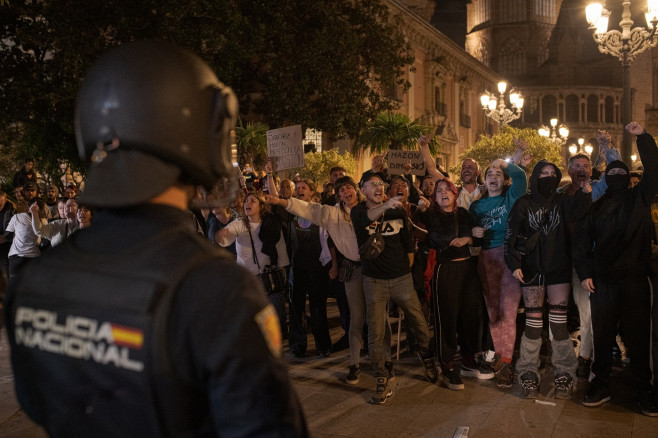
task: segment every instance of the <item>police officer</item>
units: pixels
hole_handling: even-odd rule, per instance
[[[166,43],[143,42],[119,47],[107,52],[90,70],[79,93],[75,121],[79,155],[92,161],[81,202],[97,208],[93,226],[77,233],[25,270],[8,293],[6,312],[18,400],[24,410],[53,437],[120,437],[303,436],[308,435],[300,407],[281,357],[281,337],[277,317],[257,279],[194,234],[185,211],[197,184],[209,187],[230,175],[230,135],[238,110],[233,91],[221,84],[207,65],[193,54]]]

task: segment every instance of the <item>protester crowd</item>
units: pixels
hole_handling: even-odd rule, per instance
[[[319,358],[349,347],[346,384],[358,384],[366,352],[377,382],[370,402],[383,405],[391,394],[395,373],[391,352],[390,314],[404,315],[409,349],[418,354],[426,380],[453,390],[465,389],[464,378],[496,379],[499,387],[506,390],[518,381],[524,398],[537,398],[540,382],[540,351],[544,342],[550,342],[555,398],[570,399],[578,382],[590,381],[583,404],[596,407],[612,399],[609,390],[613,350],[620,338],[627,347],[640,411],[649,416],[658,416],[650,366],[651,306],[648,278],[653,227],[650,212],[658,187],[658,151],[652,137],[633,122],[626,129],[635,136],[644,172],[632,172],[621,160],[606,131],[597,134],[601,155],[595,166],[588,155],[576,154],[569,159],[565,180],[557,164],[542,159],[531,169],[525,167],[532,161],[524,141],[513,139],[517,150],[511,158],[499,157],[482,170],[479,163],[467,157],[462,163],[458,187],[435,163],[424,135],[418,140],[427,171],[425,175],[413,176],[408,165],[404,175],[389,175],[382,155],[374,156],[371,168],[357,178],[341,167],[332,167],[323,186],[302,178],[280,179],[269,162],[261,172],[246,162],[240,180],[241,186],[231,207],[190,209],[190,225],[212,243],[232,251],[238,264],[259,278],[278,315],[293,358],[308,356],[307,329],[312,333]],[[14,196],[1,192],[3,268],[10,278],[28,261],[91,223],[94,212],[76,202],[76,186],[67,187],[63,197],[55,185],[38,186],[32,159],[14,177]],[[327,297],[336,297],[344,336],[332,344],[327,317]],[[580,339],[577,355],[567,322],[570,300],[577,305]],[[517,315],[524,316],[523,334],[517,335]],[[597,166],[602,173],[596,180],[592,175]]]

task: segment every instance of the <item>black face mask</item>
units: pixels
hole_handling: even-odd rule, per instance
[[[609,189],[614,192],[621,191],[627,189],[629,185],[630,181],[630,176],[627,172],[627,174],[621,174],[607,175],[605,180]]]
[[[554,193],[558,186],[559,182],[558,178],[553,176],[546,177],[540,178],[537,181],[537,189],[541,195],[547,198],[551,196]]]

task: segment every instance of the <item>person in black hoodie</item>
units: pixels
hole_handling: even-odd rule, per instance
[[[573,240],[574,265],[583,286],[590,294],[595,357],[592,366],[593,379],[582,403],[587,407],[599,406],[610,400],[609,384],[612,365],[612,351],[619,323],[628,349],[639,409],[642,413],[649,416],[658,416],[658,407],[651,383],[650,356],[650,321],[651,303],[649,282],[651,247],[651,203],[658,190],[658,149],[652,136],[638,123],[633,122],[625,127],[632,134],[637,135],[637,148],[645,170],[643,177],[637,186],[629,189],[629,167],[621,161],[613,161],[607,166],[606,173],[607,190],[604,196],[597,200],[580,223]]]
[[[555,192],[563,175],[556,165],[542,159],[534,168],[530,180],[530,193],[523,196],[516,202],[509,216],[505,241],[505,261],[512,273],[521,283],[526,319],[526,326],[521,340],[520,355],[516,367],[524,398],[537,398],[539,383],[539,354],[542,343],[543,314],[544,300],[548,295],[549,325],[552,336],[552,363],[555,367],[555,398],[571,399],[577,361],[567,326],[567,308],[571,279],[570,241],[567,227],[576,218],[584,214],[591,203],[591,187],[585,182],[573,196]]]

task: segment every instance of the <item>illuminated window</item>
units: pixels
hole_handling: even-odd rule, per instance
[[[316,152],[322,152],[322,131],[308,128],[310,129],[306,129],[305,134],[304,144],[306,145],[311,144],[315,145]]]

